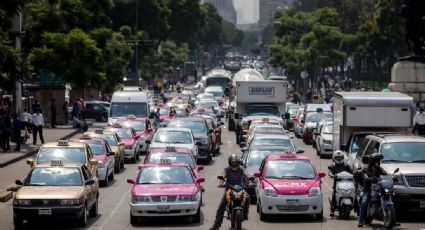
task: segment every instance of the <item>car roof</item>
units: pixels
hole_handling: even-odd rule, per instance
[[[384,139],[387,142],[425,142],[425,138],[420,136],[411,135],[399,134],[379,134],[375,136],[377,136]]]
[[[86,144],[81,142],[68,141],[68,145],[60,145],[59,142],[49,142],[42,145],[41,147],[61,147],[65,148],[70,147],[86,147]]]
[[[100,137],[93,137],[91,136],[87,138],[88,137],[79,136],[77,136],[70,139],[70,140],[74,142],[74,141],[77,142],[85,141],[88,142],[102,142],[102,143],[106,142],[106,140]]]
[[[51,165],[51,163],[39,163],[34,165],[35,168],[46,167],[50,167],[48,168],[53,167],[80,167],[84,164],[73,162],[62,162],[62,165]]]
[[[177,167],[182,166],[190,168],[191,167],[187,164],[182,162],[173,162],[169,164],[153,163],[148,163],[140,165],[143,167]]]
[[[250,152],[252,151],[256,151],[256,150],[260,151],[265,150],[281,150],[283,151],[288,149],[288,147],[287,146],[279,145],[255,145],[250,147]]]
[[[162,153],[179,154],[192,154],[190,150],[188,148],[182,147],[172,147],[175,149],[172,151],[167,149],[169,148],[166,147],[150,147],[149,151],[151,155],[152,154],[157,153]]]
[[[174,128],[166,127],[162,127],[158,129],[157,132],[162,131],[179,131],[186,132],[190,132],[192,131],[188,128]]]
[[[205,121],[202,117],[198,117],[194,116],[196,117],[189,117],[179,118],[175,118],[169,121],[172,122],[177,122],[192,121],[200,121],[204,122]]]
[[[269,139],[271,138],[276,139],[288,139],[290,140],[291,138],[289,136],[280,134],[274,134],[256,133],[254,134],[256,138],[261,139]]]
[[[307,155],[293,154],[280,154],[276,155],[269,155],[265,157],[266,161],[279,160],[310,160]]]

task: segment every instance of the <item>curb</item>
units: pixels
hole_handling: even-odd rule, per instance
[[[3,168],[9,165],[21,160],[29,157],[37,153],[38,151],[38,149],[32,149],[34,150],[30,151],[27,153],[16,158],[10,160],[4,163],[0,164],[0,168]],[[65,136],[58,139],[58,140],[63,139],[67,139],[72,136],[73,136],[79,132],[79,130],[77,129],[75,130],[69,134]]]

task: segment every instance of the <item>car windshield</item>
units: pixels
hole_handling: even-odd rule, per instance
[[[398,162],[425,163],[425,142],[394,142],[392,143],[386,143],[382,145],[381,152],[384,158],[383,157],[382,163],[389,162],[400,161]]]
[[[266,150],[256,150],[250,153],[247,160],[247,165],[260,165],[262,161],[266,156],[270,155],[274,155],[283,153],[284,150],[280,149],[268,149]]]
[[[106,131],[114,132],[121,138],[129,139],[133,138],[133,135],[130,129],[124,128],[107,128]]]
[[[274,138],[255,138],[255,136],[252,145],[257,146],[271,146],[269,145],[278,146],[285,146],[292,150],[294,150],[293,144],[292,143],[290,139]]]
[[[359,149],[361,144],[366,136],[368,135],[366,134],[357,134],[353,136],[353,139],[351,148],[351,152],[352,154],[356,154],[357,153]]]
[[[110,117],[124,117],[129,115],[133,115],[137,117],[148,117],[147,104],[144,102],[113,102],[111,105],[110,113]]]
[[[323,133],[326,134],[332,134],[333,132],[333,125],[327,125],[323,127]]]
[[[153,142],[162,143],[166,143],[185,144],[192,144],[192,138],[189,132],[181,131],[160,130],[159,130],[155,136],[153,140]]]
[[[276,116],[280,117],[280,113],[277,107],[275,106],[269,106],[263,105],[265,106],[248,106],[246,107],[244,112],[244,116],[261,116],[266,115]]]
[[[145,167],[141,170],[140,175],[138,180],[138,184],[191,184],[194,182],[192,174],[188,168],[183,166],[171,166],[169,167],[163,166],[159,167]]]
[[[159,110],[160,115],[169,115],[170,111],[170,109],[168,108],[160,108],[160,112]]]
[[[97,143],[89,142],[86,144],[88,144],[91,150],[94,155],[104,155],[106,151],[104,147],[101,143]]]
[[[115,134],[98,134],[94,135],[102,138],[106,140],[110,146],[117,146],[118,144],[116,139],[114,135]]]
[[[255,126],[253,130],[256,131],[282,131],[282,132],[284,131],[282,127],[276,126]]]
[[[210,94],[202,94],[197,97],[200,99],[214,99],[214,95]]]
[[[136,131],[144,131],[145,129],[145,122],[143,121],[139,121],[136,120],[132,121],[120,121],[116,122],[116,124],[127,127],[131,127]]]
[[[308,113],[305,120],[307,122],[317,122],[323,118],[332,118],[333,116],[333,114],[331,113]]]
[[[193,170],[195,168],[195,164],[191,156],[192,155],[187,154],[175,153],[154,153],[150,155],[148,164],[149,163],[160,163],[161,161],[161,159],[168,159],[172,162],[171,163],[179,162],[188,164]]]
[[[291,116],[295,116],[299,109],[299,107],[292,106],[294,107],[290,107],[288,110],[288,112]]]
[[[315,172],[309,160],[273,160],[268,162],[266,171],[265,178],[276,179],[293,179],[297,180],[302,179],[315,179]]]
[[[174,128],[187,128],[191,130],[193,132],[204,132],[206,131],[205,122],[203,121],[191,121],[187,120],[185,121],[175,121],[171,120],[167,127]]]
[[[204,102],[206,101],[201,101],[198,106],[198,107],[203,108],[207,108],[218,107],[219,105],[216,101],[212,101]]]
[[[39,151],[36,161],[38,163],[48,163],[52,160],[61,160],[64,162],[76,162],[86,164],[87,160],[84,147],[42,147]]]
[[[76,167],[35,167],[30,173],[28,177],[25,180],[25,185],[28,186],[82,186],[83,182],[80,170]]]

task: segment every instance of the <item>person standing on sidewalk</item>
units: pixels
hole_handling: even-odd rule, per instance
[[[44,120],[43,116],[38,109],[37,109],[33,115],[33,145],[36,145],[37,139],[37,133],[39,133],[39,136],[42,144],[44,144],[43,132]]]
[[[51,111],[51,128],[56,128],[56,102],[55,98],[52,98],[51,101],[50,109]]]
[[[12,116],[13,122],[12,121],[13,130],[13,134],[15,138],[16,144],[16,149],[15,147],[14,151],[20,151],[21,139],[21,135],[22,123],[20,119],[16,113],[15,112]]]
[[[22,130],[26,130],[24,129],[30,130],[31,126],[30,128],[30,123],[32,118],[30,117],[32,117],[30,113],[29,114],[26,108],[24,108],[24,112],[20,114],[20,119],[22,124],[21,125]]]
[[[62,107],[62,108],[64,115],[64,124],[67,125],[68,125],[69,121],[69,117],[68,106],[68,102],[66,99]]]
[[[5,152],[11,150],[10,145],[10,140],[12,133],[12,126],[11,119],[9,114],[4,115],[3,118],[2,124],[3,122],[2,130],[3,146],[3,151]]]

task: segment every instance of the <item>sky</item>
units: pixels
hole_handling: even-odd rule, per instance
[[[232,0],[234,1],[234,5],[236,9],[238,14],[237,17],[237,24],[243,24],[256,23],[259,19],[259,0]]]

